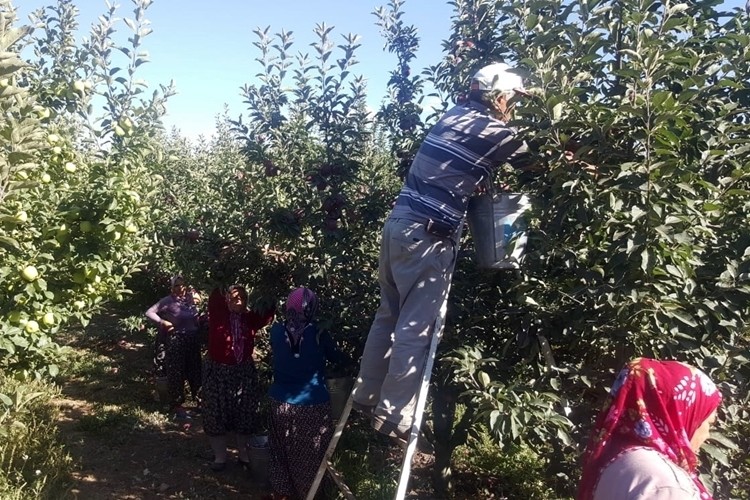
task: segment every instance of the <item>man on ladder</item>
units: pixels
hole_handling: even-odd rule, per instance
[[[522,79],[503,63],[495,63],[484,67],[473,76],[468,101],[457,105],[447,112],[430,131],[413,161],[400,194],[383,230],[379,263],[379,279],[381,302],[368,335],[356,384],[352,394],[353,406],[371,417],[373,429],[399,440],[406,440],[418,433],[435,351],[442,331],[445,309],[469,197],[484,183],[488,182],[494,169],[506,162],[517,168],[525,166],[528,157],[526,144],[515,138],[515,131],[506,124],[511,118],[514,95],[523,92]],[[400,483],[405,491],[408,471]],[[414,438],[408,448],[415,448]]]
[[[373,427],[381,433],[403,439],[408,436],[412,423],[422,370],[439,313],[447,297],[459,243],[459,231],[465,216],[469,198],[479,186],[488,181],[494,169],[506,162],[517,168],[527,164],[526,144],[515,138],[515,131],[507,126],[512,114],[511,98],[523,90],[522,79],[503,63],[495,63],[481,69],[473,77],[468,101],[449,110],[431,130],[415,157],[393,210],[383,230],[379,267],[381,302],[368,335],[353,397],[355,408],[373,413]]]

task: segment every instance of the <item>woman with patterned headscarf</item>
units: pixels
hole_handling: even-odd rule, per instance
[[[612,398],[599,416],[592,432],[584,458],[583,473],[577,496],[578,500],[692,499],[709,500],[711,496],[699,478],[697,470],[699,449],[708,436],[722,398],[714,383],[701,370],[676,361],[659,361],[643,357],[629,362],[619,374],[610,392]]]
[[[348,358],[337,349],[329,333],[320,331],[314,320],[318,305],[317,297],[310,289],[302,287],[293,291],[288,297],[285,307],[285,321],[271,327],[270,338],[273,361],[273,382],[269,391],[271,402],[271,411],[269,441],[270,447],[270,481],[274,491],[274,498],[304,498],[314,479],[318,467],[321,462],[333,432],[330,398],[325,379],[326,360],[336,363],[346,362]]]
[[[212,471],[221,472],[227,467],[227,434],[232,433],[236,436],[239,463],[243,466],[249,465],[248,446],[251,434],[257,431],[260,395],[257,370],[253,359],[254,343],[257,331],[269,324],[274,317],[274,309],[270,308],[261,314],[247,309],[248,296],[244,286],[232,285],[224,293],[217,287],[210,295],[208,304],[209,326],[208,351],[204,366],[203,395],[204,403],[203,426],[214,454],[214,461],[211,466]]]

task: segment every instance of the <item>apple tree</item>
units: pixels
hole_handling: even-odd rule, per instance
[[[446,45],[450,52],[431,71],[434,85],[447,95],[459,95],[472,72],[488,62],[505,61],[523,71],[532,96],[517,103],[516,126],[535,150],[544,169],[534,177],[503,175],[497,180],[532,195],[535,201],[530,218],[530,248],[522,269],[514,275],[478,276],[469,266],[460,268],[455,285],[455,324],[468,325],[482,333],[470,347],[458,345],[445,370],[464,392],[462,398],[496,431],[499,443],[511,440],[513,427],[504,427],[507,389],[488,399],[485,395],[491,387],[532,387],[555,392],[562,400],[555,410],[573,421],[571,447],[559,438],[537,449],[548,458],[549,477],[567,478],[557,486],[559,494],[570,494],[577,479],[576,450],[585,443],[592,417],[607,393],[603,389],[623,363],[633,356],[665,357],[694,363],[718,381],[726,398],[721,417],[726,439],[719,435],[706,448],[717,498],[734,498],[747,489],[747,426],[748,335],[746,326],[750,288],[742,279],[750,265],[750,233],[745,210],[750,199],[750,164],[747,156],[750,54],[748,50],[748,19],[743,11],[725,12],[714,2],[593,1],[583,2],[533,2],[457,1],[452,33]],[[539,354],[541,337],[550,344],[554,366],[546,366]],[[487,376],[484,386],[476,375],[480,368]]]
[[[39,9],[31,15],[32,26],[16,28],[15,11],[9,1],[0,2],[3,85],[0,101],[4,111],[0,127],[3,152],[0,216],[0,274],[3,292],[0,298],[0,366],[12,372],[55,375],[58,350],[54,337],[61,325],[70,320],[85,322],[106,300],[119,300],[127,291],[123,280],[141,268],[143,251],[149,246],[153,214],[148,202],[159,180],[150,175],[150,163],[160,156],[160,119],[170,87],[146,96],[146,86],[136,78],[137,68],[148,59],[140,44],[151,30],[144,14],[150,0],[134,1],[133,17],[121,21],[132,33],[125,45],[113,41],[118,24],[113,6],[91,28],[90,36],[79,44],[75,39],[78,11],[69,0],[59,0],[56,5]]]
[[[339,46],[334,48],[332,27],[321,24],[314,29],[317,39],[311,54],[292,55],[293,34],[285,31],[270,36],[269,28],[255,30],[260,71],[253,84],[242,87],[248,113],[236,120],[220,120],[215,138],[192,146],[177,139],[171,140],[163,173],[170,188],[159,199],[171,204],[172,222],[164,222],[163,240],[172,256],[164,259],[172,269],[185,272],[193,283],[202,287],[238,282],[248,285],[256,299],[267,304],[285,297],[292,287],[305,285],[316,290],[321,298],[323,324],[350,341],[350,348],[357,349],[372,316],[377,295],[376,271],[379,230],[399,184],[365,105],[365,80],[353,74],[359,41],[356,35],[344,35]]]

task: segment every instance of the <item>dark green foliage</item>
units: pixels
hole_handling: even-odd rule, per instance
[[[747,412],[747,336],[744,328],[750,289],[738,278],[748,271],[748,159],[747,155],[748,63],[746,18],[717,12],[714,1],[678,5],[634,2],[505,2],[456,0],[453,29],[445,43],[446,58],[417,77],[411,66],[418,43],[417,28],[404,24],[401,1],[375,11],[389,51],[398,57],[389,82],[390,97],[376,118],[386,137],[381,141],[364,113],[362,80],[351,76],[357,37],[346,36],[335,64],[329,26],[319,25],[313,56],[291,57],[292,33],[257,30],[261,84],[244,88],[249,116],[232,124],[240,143],[231,144],[224,128],[194,168],[183,169],[200,179],[201,195],[179,200],[176,263],[189,270],[196,283],[247,281],[265,301],[282,298],[292,286],[303,284],[316,288],[323,299],[325,323],[357,354],[377,304],[376,273],[377,236],[402,175],[424,134],[419,103],[424,83],[432,83],[447,106],[463,97],[471,74],[486,63],[501,60],[519,66],[533,96],[517,103],[516,126],[537,152],[539,172],[520,176],[503,170],[495,181],[534,195],[528,255],[519,273],[486,273],[475,269],[470,238],[466,239],[454,282],[447,328],[435,381],[432,425],[440,429],[437,458],[438,490],[450,489],[450,461],[453,448],[465,442],[478,424],[487,427],[501,449],[532,445],[543,455],[549,484],[559,496],[572,495],[578,477],[577,456],[614,373],[627,359],[639,355],[675,358],[694,363],[719,381],[727,398],[724,415],[730,439],[742,442],[739,423]],[[743,453],[725,439],[707,448],[719,498],[731,497],[747,467]],[[179,163],[192,153],[179,146],[175,155]],[[454,415],[459,401],[468,409],[457,420]]]
[[[106,102],[108,118],[84,135],[89,144],[100,138],[112,146],[112,157],[92,154],[88,176],[97,206],[107,201],[107,182],[116,182],[116,220],[101,219],[101,234],[117,240],[129,221],[154,230],[141,291],[157,297],[169,274],[180,270],[200,289],[237,282],[249,285],[258,308],[282,299],[293,286],[307,285],[321,296],[323,323],[355,357],[359,352],[378,302],[376,272],[379,233],[404,174],[433,116],[425,118],[421,103],[425,86],[431,83],[446,108],[463,97],[471,74],[486,63],[502,60],[521,68],[532,96],[518,101],[515,125],[536,152],[538,171],[521,175],[502,170],[494,181],[533,196],[528,254],[519,272],[489,273],[475,268],[471,238],[466,236],[454,281],[428,421],[438,435],[436,464],[438,494],[450,494],[452,451],[486,429],[497,450],[544,474],[544,484],[528,484],[542,495],[572,496],[578,477],[577,457],[615,371],[629,358],[640,355],[680,359],[698,365],[718,381],[726,398],[720,417],[723,434],[707,444],[705,468],[719,498],[747,498],[749,383],[747,319],[750,285],[741,278],[750,272],[750,168],[749,145],[750,60],[747,16],[719,11],[715,0],[675,4],[637,0],[579,2],[455,0],[452,31],[444,43],[445,59],[421,72],[413,68],[419,29],[403,22],[403,2],[395,0],[375,12],[389,52],[397,56],[386,101],[373,121],[365,108],[365,80],[354,74],[358,37],[347,34],[337,46],[330,26],[318,25],[311,54],[293,55],[293,34],[256,30],[260,83],[242,88],[248,114],[236,120],[219,119],[215,139],[192,144],[178,137],[159,137],[169,154],[160,155],[156,143],[162,96],[141,102],[138,87],[104,74],[110,51],[106,25],[85,50],[54,51],[40,38],[38,75],[26,85],[47,108],[64,115],[54,128],[70,138],[91,103],[74,82],[92,78]],[[74,287],[91,287],[91,301],[120,290],[119,276],[99,293],[90,264]],[[49,25],[46,36],[64,41],[75,17],[67,14]],[[146,242],[113,246],[121,256],[133,256]],[[79,213],[68,212],[55,222],[79,225]],[[133,71],[142,63],[133,50],[126,62]],[[66,150],[53,158],[62,167],[71,141],[64,138]],[[132,181],[147,168],[154,182]],[[504,472],[507,481],[523,480],[511,469]],[[7,186],[10,169],[4,169],[0,181]],[[53,155],[46,146],[40,153],[42,160]],[[532,459],[517,451],[535,449]],[[525,490],[507,485],[520,498]],[[56,239],[49,224],[47,241]]]
[[[750,231],[746,210],[750,201],[750,158],[748,154],[748,20],[739,13],[721,13],[712,1],[675,4],[647,2],[458,2],[454,31],[447,46],[452,52],[437,69],[436,85],[452,94],[462,89],[469,74],[483,63],[500,59],[522,68],[533,96],[519,104],[516,125],[535,148],[544,171],[533,179],[503,176],[499,179],[535,196],[530,252],[519,275],[482,280],[469,269],[457,276],[453,295],[459,305],[460,344],[469,331],[483,332],[477,345],[486,358],[500,357],[499,362],[477,360],[490,379],[527,387],[541,384],[555,390],[569,409],[578,449],[585,443],[586,432],[616,369],[630,357],[643,355],[678,359],[696,364],[720,382],[726,401],[723,419],[734,430],[748,408],[747,320],[750,286],[740,278],[750,268]],[[513,310],[532,324],[539,323],[553,350],[559,369],[538,378],[537,362],[510,355],[520,349]],[[717,498],[738,498],[737,478],[747,477],[746,452],[708,445]],[[472,373],[465,361],[460,370]]]

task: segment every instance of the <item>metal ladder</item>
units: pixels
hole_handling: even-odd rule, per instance
[[[450,289],[450,284],[446,291],[446,295],[435,322],[429,350],[423,367],[421,384],[418,392],[414,417],[404,456],[395,500],[404,500],[407,490],[413,457],[416,450],[429,387],[432,370],[434,364],[437,347],[442,337],[447,307],[447,302]],[[348,420],[352,408],[353,398],[356,386],[350,395],[342,412],[334,433],[305,500],[314,500],[326,471],[347,500],[356,500],[350,489],[344,482],[340,473],[334,469],[331,460]]]

